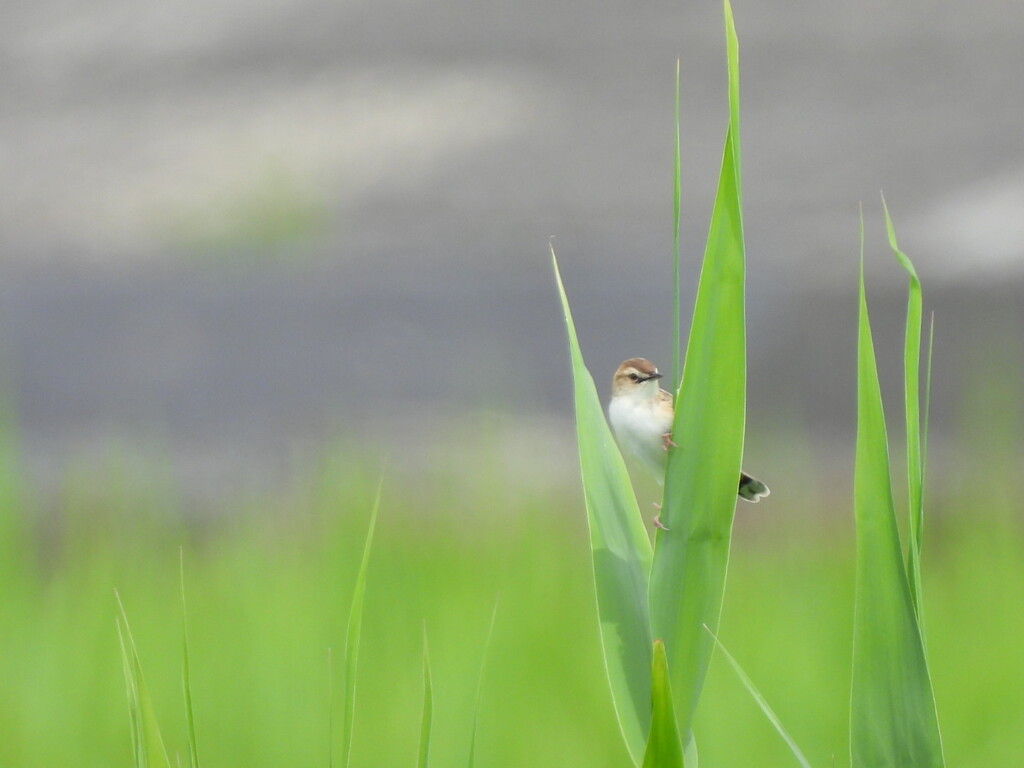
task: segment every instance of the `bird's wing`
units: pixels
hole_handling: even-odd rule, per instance
[[[657,403],[657,409],[666,422],[665,427],[666,431],[671,431],[671,427],[674,416],[673,397],[667,390],[660,389],[658,394]]]

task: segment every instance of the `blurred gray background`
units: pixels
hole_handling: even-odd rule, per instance
[[[267,483],[337,440],[368,452],[453,462],[478,428],[506,435],[507,460],[537,473],[573,467],[569,370],[547,245],[553,235],[584,348],[600,388],[621,358],[642,354],[670,366],[673,87],[676,59],[681,59],[684,299],[692,297],[721,154],[726,112],[722,8],[718,1],[462,2],[278,0],[149,2],[7,2],[0,31],[0,378],[5,404],[35,479],[58,481],[81,456],[110,450],[163,456],[191,489]],[[748,466],[773,469],[794,438],[845,461],[852,443],[858,203],[865,203],[869,292],[886,389],[899,382],[905,280],[887,250],[878,198],[884,188],[904,250],[914,259],[936,318],[934,419],[937,438],[1020,423],[1024,250],[1024,4],[1011,2],[735,1],[740,44],[750,351]]]

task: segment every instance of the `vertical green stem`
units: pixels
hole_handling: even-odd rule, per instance
[[[680,270],[680,227],[681,193],[680,100],[680,60],[677,58],[675,85],[674,120],[675,124],[674,165],[674,201],[673,210],[674,214],[673,243],[673,346],[671,392],[678,392],[680,383],[681,329]]]

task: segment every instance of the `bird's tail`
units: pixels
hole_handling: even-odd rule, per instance
[[[770,495],[770,490],[764,483],[745,473],[741,472],[738,488],[738,495],[749,502],[758,502],[761,498]]]

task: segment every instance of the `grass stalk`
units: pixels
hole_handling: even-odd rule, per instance
[[[115,591],[119,609],[118,630],[129,700],[129,715],[132,733],[132,742],[136,768],[170,768],[170,763],[151,698],[144,677],[136,646],[133,638],[125,609],[119,594]]]
[[[418,768],[428,768],[433,712],[433,695],[426,627],[424,624],[423,643],[423,701],[420,734],[420,742],[418,762]]]
[[[680,280],[680,230],[681,208],[681,138],[680,115],[680,79],[681,61],[677,58],[675,75],[674,112],[674,152],[673,175],[673,315],[671,391],[678,391],[680,383],[681,315]]]
[[[474,768],[475,764],[479,716],[482,703],[484,676],[498,610],[498,602],[495,601],[490,623],[488,629],[483,648],[477,682],[477,687],[472,720],[470,746],[469,750],[468,763],[469,768]]]
[[[358,660],[368,567],[380,504],[383,481],[382,477],[379,481],[371,511],[363,552],[354,588],[347,626],[344,656],[345,671],[344,690],[344,704],[342,726],[342,765],[348,768],[351,757],[353,726],[354,722]]]
[[[192,695],[188,638],[187,606],[185,584],[184,556],[183,548],[179,548],[179,571],[182,606],[182,678],[188,746],[189,750],[189,763],[192,768],[199,768],[199,763]]]

